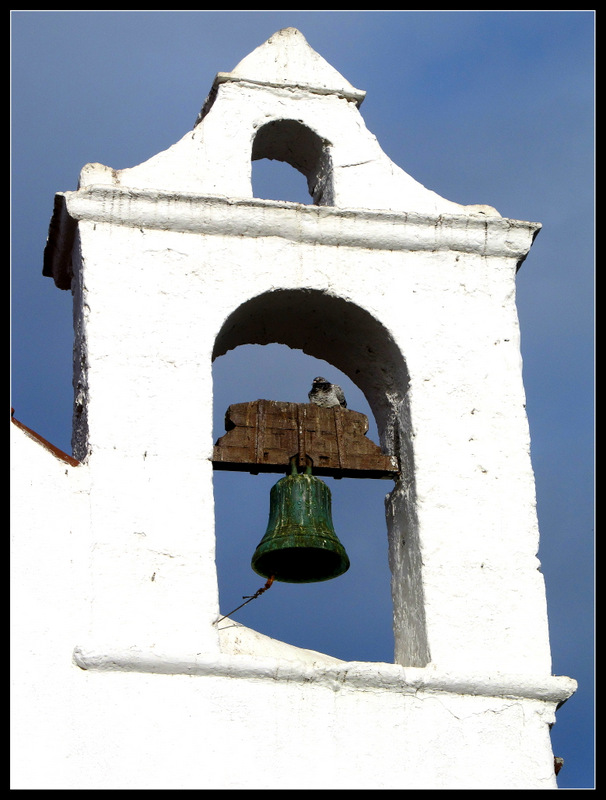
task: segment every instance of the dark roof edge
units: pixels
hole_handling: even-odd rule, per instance
[[[53,445],[37,433],[26,426],[14,417],[14,409],[11,409],[11,421],[20,429],[43,446],[59,459],[72,466],[80,466],[81,462],[66,453]]]

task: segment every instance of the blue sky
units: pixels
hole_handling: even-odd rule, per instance
[[[12,404],[18,419],[70,453],[72,297],[42,276],[42,258],[55,192],[75,189],[82,165],[96,161],[117,169],[134,166],[170,146],[191,129],[217,72],[228,71],[279,28],[297,26],[313,48],[355,86],[368,92],[360,112],[388,156],[421,183],[455,203],[487,203],[509,218],[542,222],[543,228],[517,278],[517,296],[541,538],[540,557],[547,587],[554,673],[578,679],[579,692],[560,709],[552,735],[555,753],[566,760],[558,779],[561,788],[593,787],[593,773],[594,273],[594,12],[502,12],[34,12],[12,12],[12,228]],[[389,488],[381,481],[330,481],[335,527],[352,560],[350,572],[335,581],[303,587],[281,584],[239,612],[239,621],[272,636],[349,660],[393,660],[383,496]],[[331,366],[276,346],[238,348],[215,362],[216,436],[223,434],[222,417],[229,404],[263,397],[304,402],[312,377],[322,373],[343,384],[351,407],[370,414],[366,400],[351,382]],[[261,586],[248,561],[266,526],[270,488],[279,476],[216,475],[218,563],[223,614]],[[300,174],[257,164],[254,177],[256,195],[309,203]]]

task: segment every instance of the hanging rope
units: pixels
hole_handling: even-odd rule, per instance
[[[250,602],[258,597],[270,588],[274,581],[276,577],[271,576],[262,588],[258,589],[253,596],[243,596],[245,602],[241,604],[236,608],[229,613],[223,616],[216,620],[217,621],[213,624],[217,624],[225,619],[230,617],[237,611],[243,607]]]

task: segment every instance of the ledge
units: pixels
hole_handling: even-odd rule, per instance
[[[286,81],[270,81],[243,76],[233,73],[219,72],[216,76],[213,88],[222,83],[235,82],[243,85],[258,86],[265,88],[288,90],[298,90],[314,94],[325,95],[335,95],[354,102],[359,108],[366,96],[366,91],[357,89],[353,87],[349,89],[345,87],[316,86],[302,82]]]
[[[238,679],[313,684],[337,691],[343,688],[392,691],[401,694],[413,694],[420,692],[537,700],[561,705],[576,691],[577,683],[571,678],[559,676],[497,674],[493,675],[460,675],[440,671],[432,667],[418,668],[375,662],[341,662],[337,664],[310,665],[300,662],[246,656],[189,654],[179,655],[130,649],[121,651],[92,650],[76,647],[73,656],[74,662],[81,670],[108,672],[128,672],[232,678]]]
[[[348,209],[255,199],[237,198],[125,188],[107,184],[91,184],[76,191],[57,194],[45,254],[43,274],[54,278],[58,288],[71,288],[71,254],[76,222],[80,220],[130,227],[248,238],[277,237],[291,241],[328,246],[397,251],[454,251],[514,259],[519,266],[526,256],[541,224],[479,214],[445,215],[433,216],[385,210]]]

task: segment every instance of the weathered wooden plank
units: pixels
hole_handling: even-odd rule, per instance
[[[382,452],[379,446],[366,437],[369,422],[364,414],[340,407],[324,408],[311,404],[302,404],[263,400],[231,405],[226,412],[226,434],[215,443],[212,467],[219,470],[236,470],[254,472],[283,472],[288,468],[291,458],[297,457],[299,466],[303,467],[311,463],[314,474],[340,477],[395,478],[399,472],[396,460]]]

